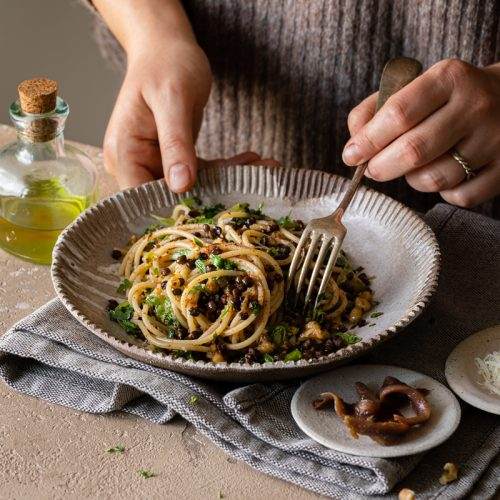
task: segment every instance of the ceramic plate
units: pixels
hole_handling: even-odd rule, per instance
[[[356,266],[363,265],[369,275],[376,275],[373,286],[381,316],[369,321],[370,325],[355,330],[361,341],[328,356],[318,359],[248,365],[204,362],[175,359],[166,353],[153,353],[132,339],[107,317],[106,304],[110,298],[116,298],[116,288],[120,280],[116,273],[117,265],[111,257],[111,249],[125,245],[132,233],[142,233],[147,225],[155,221],[150,214],[168,215],[180,198],[169,191],[163,181],[156,181],[117,194],[92,206],[62,233],[54,249],[52,269],[53,282],[58,296],[71,313],[93,333],[130,356],[150,364],[206,378],[235,381],[272,380],[301,376],[327,369],[360,355],[398,332],[418,316],[436,288],[439,264],[439,249],[433,232],[414,212],[388,197],[369,189],[360,188],[344,218],[348,231],[344,246]],[[347,179],[319,171],[247,166],[217,168],[201,171],[195,194],[206,203],[222,202],[228,206],[245,200],[255,206],[262,202],[268,215],[279,217],[292,212],[292,216],[304,220],[327,215],[335,209],[348,184]]]
[[[495,414],[500,415],[500,396],[489,391],[482,383],[482,378],[479,374],[475,360],[477,358],[484,358],[487,354],[495,351],[500,352],[500,324],[491,328],[485,329],[470,336],[459,344],[452,352],[447,359],[446,364],[445,373],[448,383],[452,389],[461,399],[474,406],[485,411]]]
[[[440,444],[450,437],[458,426],[461,414],[460,405],[451,391],[435,380],[422,374],[400,367],[381,365],[355,365],[337,369],[309,380],[295,392],[291,405],[292,415],[303,432],[322,445],[337,451],[354,455],[376,457],[396,457],[416,454],[430,449]],[[352,438],[342,422],[331,409],[315,410],[311,404],[323,392],[335,392],[347,402],[354,402],[358,399],[353,385],[358,381],[364,382],[373,390],[378,390],[386,376],[392,376],[412,386],[431,390],[427,397],[432,409],[429,421],[423,426],[412,429],[398,445],[384,446],[375,442],[366,436],[361,436],[357,439]]]

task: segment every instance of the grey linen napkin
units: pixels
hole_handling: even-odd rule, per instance
[[[144,364],[119,353],[90,333],[73,318],[56,298],[21,321],[0,338],[0,378],[17,391],[85,412],[104,413],[121,410],[163,425],[178,413],[228,453],[261,471],[330,497],[361,498],[367,495],[386,498],[403,487],[410,487],[422,498],[488,498],[495,494],[500,475],[500,430],[498,418],[464,404],[462,421],[457,431],[448,441],[428,453],[399,459],[385,459],[358,457],[329,450],[311,440],[300,431],[290,415],[290,400],[299,382],[280,384],[258,384],[236,387],[206,382]],[[500,224],[483,216],[444,205],[439,205],[427,214],[426,219],[436,232],[442,249],[443,259],[439,290],[427,311],[404,332],[365,357],[363,361],[398,365],[417,370],[444,382],[444,362],[454,346],[473,332],[500,322],[498,303],[500,292]],[[459,463],[461,472],[459,480],[442,487],[438,482],[443,464],[449,461]],[[194,393],[199,396],[198,403],[194,405],[189,402]]]

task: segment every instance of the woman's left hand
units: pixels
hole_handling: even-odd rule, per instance
[[[348,122],[351,138],[344,149],[343,158],[346,164],[354,166],[368,161],[367,176],[378,181],[387,181],[405,175],[408,183],[415,189],[425,192],[439,192],[447,202],[464,207],[472,207],[500,194],[500,63],[484,68],[477,68],[459,60],[445,60],[436,64],[404,88],[392,96],[374,117],[374,112],[377,94],[373,94],[351,111]],[[466,170],[449,153],[454,149],[465,159],[475,175],[467,180]]]

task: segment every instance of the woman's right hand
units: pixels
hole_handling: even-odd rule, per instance
[[[128,54],[127,72],[120,91],[104,138],[104,158],[106,167],[117,179],[121,188],[131,187],[164,176],[170,188],[176,192],[187,191],[194,183],[196,178],[197,160],[194,146],[203,116],[203,111],[209,96],[211,84],[211,73],[209,63],[202,49],[193,40],[183,41],[177,41],[161,43]]]

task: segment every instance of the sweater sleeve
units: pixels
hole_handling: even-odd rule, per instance
[[[101,53],[105,59],[111,63],[115,67],[123,71],[126,65],[126,54],[118,41],[110,31],[103,19],[90,0],[80,0],[80,2],[92,16],[93,30],[94,37],[97,43]]]

